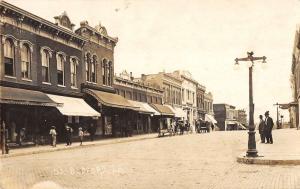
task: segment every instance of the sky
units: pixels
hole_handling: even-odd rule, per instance
[[[255,119],[269,109],[271,117],[276,118],[276,108],[273,104],[278,103],[287,103],[292,101],[290,82],[293,43],[297,24],[300,23],[300,0],[254,0],[248,1],[234,0],[126,0],[10,0],[6,1],[54,23],[53,17],[59,15],[65,10],[77,29],[81,21],[87,20],[92,27],[100,23],[105,26],[110,36],[118,37],[119,41],[115,49],[115,72],[119,73],[126,69],[129,72],[133,72],[134,76],[138,77],[142,74],[156,73],[162,71],[171,72],[179,69],[188,70],[198,82],[206,86],[207,90],[212,92],[214,99],[214,103],[226,103],[248,111],[249,102],[248,91],[248,68],[246,63],[240,63],[240,70],[233,70],[234,59],[247,56],[247,51],[254,51],[254,56],[267,56],[267,66],[263,69],[260,62],[254,65],[253,79],[255,112]],[[285,120],[288,121],[288,112],[280,110]]]

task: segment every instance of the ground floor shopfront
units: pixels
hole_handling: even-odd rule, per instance
[[[1,94],[0,98],[2,131],[5,130],[5,136],[1,135],[10,146],[18,146],[30,144],[38,144],[36,145],[50,144],[50,138],[49,131],[54,126],[57,133],[57,140],[61,142],[65,141],[66,133],[66,125],[72,128],[74,137],[78,137],[78,128],[81,127],[88,128],[95,122],[95,118],[100,117],[100,114],[90,107],[83,99],[79,98],[48,94],[38,91],[15,88],[1,86]],[[4,125],[6,129],[2,129]]]

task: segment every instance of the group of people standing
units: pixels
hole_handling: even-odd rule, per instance
[[[259,117],[260,121],[259,126],[259,132],[261,139],[261,143],[268,143],[273,144],[272,130],[274,125],[273,120],[270,116],[269,118],[269,111],[266,111],[265,114],[265,120],[261,114]]]
[[[73,131],[72,127],[65,125],[65,138],[66,144],[67,146],[72,145],[72,141]],[[49,134],[51,138],[51,145],[54,147],[56,147],[57,141],[57,135],[56,127],[54,126],[52,126],[49,132]],[[96,129],[93,123],[92,123],[87,131],[88,131],[90,136],[90,140],[92,141],[94,140],[95,132],[96,134]],[[84,132],[82,127],[79,127],[78,130],[78,134],[80,142],[80,145],[82,145],[84,136]]]

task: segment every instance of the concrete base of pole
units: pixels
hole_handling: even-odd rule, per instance
[[[254,131],[249,131],[248,134],[249,135],[248,142],[248,148],[246,156],[249,157],[258,157],[258,153],[256,149],[255,133],[257,132]]]

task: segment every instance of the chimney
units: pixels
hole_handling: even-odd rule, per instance
[[[132,76],[132,72],[130,72],[130,80],[133,81],[134,79],[133,74]]]
[[[145,74],[141,74],[141,81],[145,81],[146,77]]]

